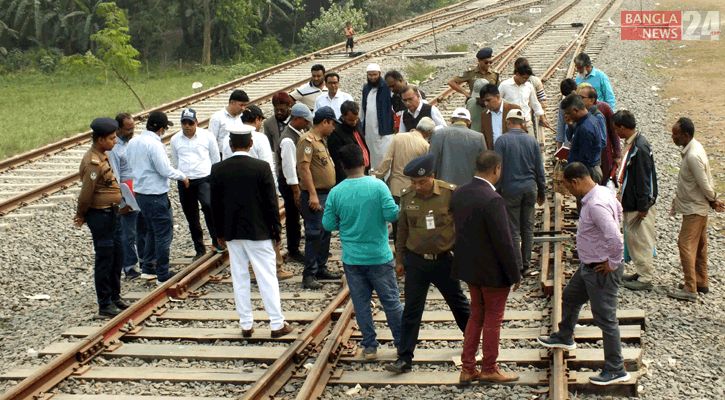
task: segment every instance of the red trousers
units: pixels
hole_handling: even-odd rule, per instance
[[[491,373],[496,370],[496,362],[499,352],[499,342],[501,325],[504,315],[507,298],[510,291],[510,287],[497,288],[477,286],[468,284],[471,296],[471,312],[464,335],[463,350],[461,357],[464,371],[471,373],[476,372],[476,355],[480,341],[483,355],[482,364],[482,372]]]

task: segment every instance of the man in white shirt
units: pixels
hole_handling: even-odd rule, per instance
[[[212,219],[209,177],[211,165],[220,161],[219,151],[215,137],[208,130],[197,127],[196,111],[190,108],[182,111],[181,120],[182,131],[173,136],[170,142],[172,165],[184,173],[189,179],[189,188],[184,187],[182,183],[178,185],[180,203],[188,223],[196,254],[193,260],[195,261],[207,252],[203,242],[203,231],[200,223],[199,204],[204,215],[205,221],[212,240],[212,247],[219,252],[227,251],[218,244]]]
[[[341,115],[340,106],[346,101],[354,101],[351,95],[345,92],[339,91],[339,84],[340,78],[338,74],[334,72],[325,74],[325,83],[328,90],[327,94],[319,96],[316,100],[313,114],[321,108],[326,106],[332,108],[338,121]]]
[[[169,271],[169,263],[170,245],[173,239],[173,212],[168,198],[169,184],[169,179],[181,181],[185,187],[189,187],[189,181],[185,174],[171,166],[168,158],[166,149],[160,139],[172,124],[164,112],[157,112],[150,113],[146,125],[147,130],[143,131],[141,135],[130,140],[127,150],[127,157],[133,171],[133,186],[136,196],[136,200],[149,229],[153,234],[155,246],[156,265],[155,269],[157,282],[159,286],[172,277]]]
[[[311,80],[302,86],[291,92],[290,95],[295,101],[305,105],[312,111],[315,107],[315,100],[322,95],[327,95],[328,90],[325,84],[325,69],[323,65],[319,64],[316,64],[311,67]]]
[[[423,117],[427,117],[432,118],[435,123],[436,129],[447,126],[445,121],[438,108],[422,101],[420,93],[417,87],[413,85],[408,85],[401,93],[401,97],[403,102],[407,108],[402,117],[399,132],[407,132],[415,128]]]
[[[237,89],[232,92],[227,107],[215,113],[212,117],[209,122],[208,130],[215,136],[218,148],[222,150],[225,143],[228,147],[228,134],[230,130],[241,127],[242,123],[239,117],[249,103],[249,97],[243,90]]]
[[[551,129],[543,109],[536,95],[536,90],[529,81],[530,76],[534,73],[528,64],[521,64],[516,69],[513,77],[502,82],[499,86],[499,91],[502,98],[510,103],[518,105],[523,111],[527,123],[531,123],[531,111],[533,110],[541,125]]]

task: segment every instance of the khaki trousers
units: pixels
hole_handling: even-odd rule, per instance
[[[627,249],[635,267],[635,271],[639,276],[638,281],[645,283],[651,283],[654,273],[654,263],[655,229],[656,209],[654,204],[650,208],[646,217],[640,221],[637,211],[629,212],[624,212],[624,219]]]
[[[696,293],[696,287],[708,287],[707,250],[707,216],[693,214],[688,215],[684,215],[681,228],[678,239],[678,244],[684,276],[684,289],[691,293]]]

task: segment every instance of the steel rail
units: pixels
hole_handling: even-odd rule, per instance
[[[279,358],[274,362],[252,387],[248,389],[241,399],[246,400],[254,400],[271,399],[289,380],[294,374],[296,369],[301,367],[305,360],[309,358],[313,351],[324,339],[332,323],[333,314],[345,301],[349,300],[350,291],[347,284],[343,282],[343,286],[337,295],[328,305],[307,327]]]
[[[563,349],[553,349],[550,383],[549,390],[551,400],[564,400],[568,399],[568,369]],[[562,250],[560,242],[555,244],[554,256],[555,256],[553,281],[554,280],[552,300],[552,313],[551,318],[552,332],[558,330],[558,325],[562,318],[562,302],[563,288],[565,284],[564,267],[561,257]],[[555,229],[561,228],[563,216],[562,211],[562,195],[559,193],[554,193],[554,213]]]
[[[412,41],[431,35],[436,32],[450,29],[460,24],[464,24],[503,13],[526,7],[542,2],[546,0],[536,0],[478,15],[482,9],[475,9],[469,12],[460,20],[451,21],[436,27],[427,29],[419,33],[409,36],[391,44],[385,45],[354,58],[349,61],[330,69],[329,71],[341,71],[380,54],[387,52]],[[37,187],[30,191],[0,202],[0,217],[31,202],[63,189],[80,178],[80,173],[76,172],[64,178],[62,182],[59,180]],[[305,78],[286,87],[271,92],[265,95],[252,100],[249,104],[258,104],[268,100],[278,91],[290,91],[310,80]],[[183,103],[187,106],[192,97],[196,98],[205,92],[186,97]],[[161,138],[166,144],[174,134],[170,133]],[[199,126],[207,127],[210,119],[199,121]],[[256,74],[265,73],[269,75],[272,68]],[[170,105],[179,103],[176,101],[168,104],[170,109]],[[212,95],[207,93],[206,97]],[[139,117],[140,113],[134,116]]]
[[[572,56],[572,60],[567,71],[566,76],[567,77],[573,76],[573,72],[575,68],[574,58],[580,53],[581,53],[587,41],[589,31],[591,30],[594,25],[606,12],[613,4],[615,0],[611,0],[603,9],[597,17],[596,20],[589,24],[588,24],[582,37],[582,39],[579,43]]]

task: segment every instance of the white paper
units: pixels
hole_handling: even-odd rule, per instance
[[[120,186],[122,195],[127,205],[131,206],[131,211],[139,211],[140,209],[131,190],[126,183],[121,183]]]

